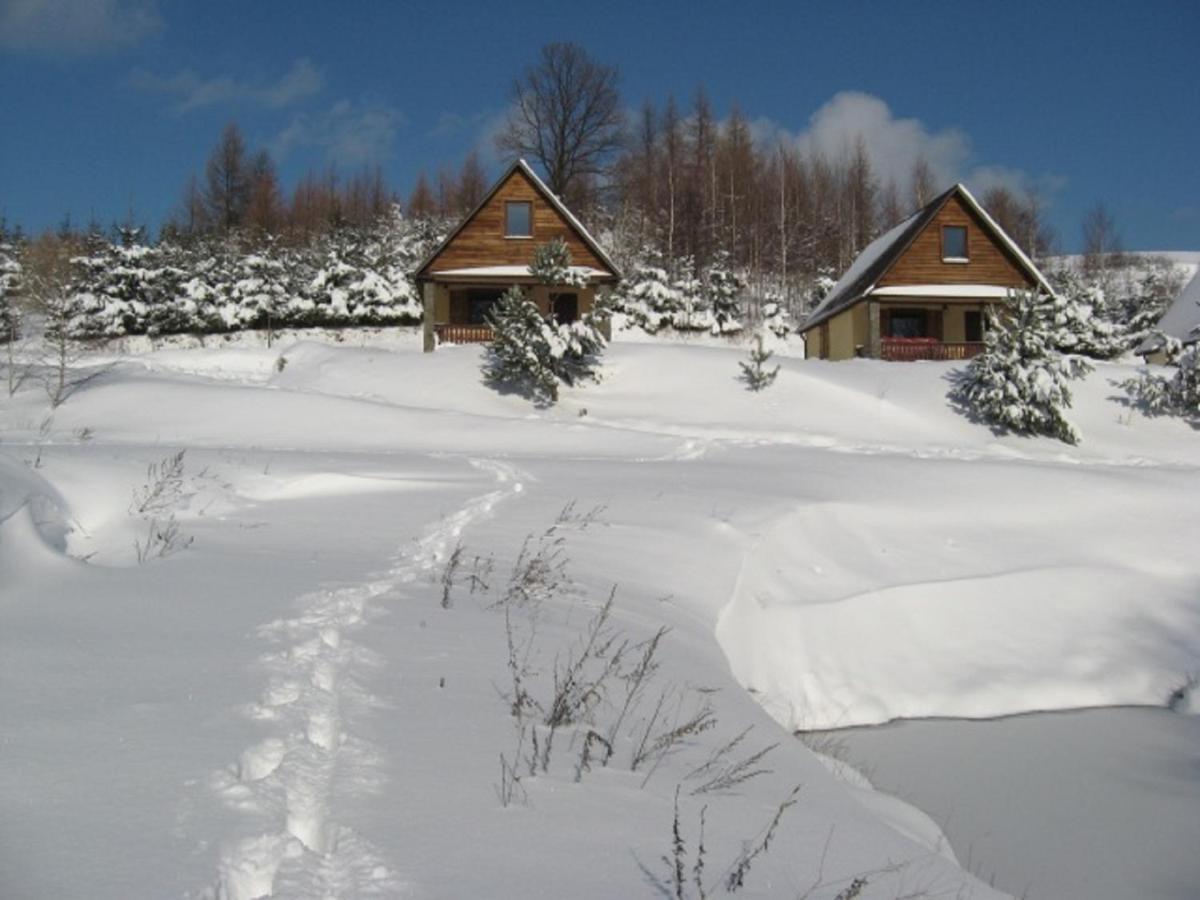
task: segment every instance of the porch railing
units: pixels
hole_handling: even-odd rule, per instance
[[[945,342],[930,338],[884,338],[881,342],[881,355],[884,360],[895,361],[937,360],[941,361],[966,360],[982,352],[985,346],[983,342]]]
[[[486,343],[491,341],[494,333],[489,325],[440,323],[433,326],[439,344],[455,344]]]

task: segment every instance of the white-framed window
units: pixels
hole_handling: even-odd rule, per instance
[[[505,206],[505,238],[532,238],[532,203],[528,201],[506,201]]]
[[[945,225],[942,229],[942,258],[944,262],[965,263],[969,261],[967,226]]]

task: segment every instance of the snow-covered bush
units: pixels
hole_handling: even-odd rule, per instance
[[[1068,382],[1090,371],[1090,366],[1077,356],[1060,354],[1056,344],[1059,333],[1054,299],[1031,291],[1018,291],[1010,295],[1009,302],[999,314],[990,311],[984,351],[970,361],[952,389],[951,399],[970,414],[990,423],[995,429],[1030,435],[1048,435],[1072,444],[1079,440],[1078,432],[1062,413],[1072,405]]]
[[[484,380],[491,385],[516,387],[541,405],[557,401],[559,383],[574,384],[593,375],[597,358],[605,342],[589,317],[567,324],[556,323],[541,314],[534,303],[527,299],[519,287],[513,285],[489,311],[488,318],[493,330],[493,339],[488,345],[483,366]]]
[[[1174,371],[1167,375],[1160,375],[1148,369],[1135,378],[1126,380],[1121,386],[1135,402],[1151,415],[1176,415],[1195,422],[1200,422],[1200,345],[1193,344],[1184,349],[1177,339],[1161,335],[1161,343]]]

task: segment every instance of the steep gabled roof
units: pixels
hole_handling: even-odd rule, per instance
[[[431,265],[462,231],[491,200],[504,184],[518,171],[525,175],[536,190],[565,221],[581,240],[609,270],[614,277],[621,278],[620,271],[608,255],[573,214],[539,177],[524,159],[516,159],[497,180],[483,198],[446,238],[426,256],[415,272],[414,278],[419,280],[427,276]]]
[[[929,226],[952,197],[958,196],[983,223],[986,229],[1012,257],[1019,267],[1046,292],[1053,294],[1053,289],[1032,261],[979,204],[965,186],[958,183],[933,199],[930,203],[873,241],[863,250],[805,322],[800,331],[806,331],[850,307],[870,293],[917,237]]]
[[[1200,339],[1200,272],[1199,270],[1172,302],[1158,322],[1157,329],[1165,335],[1176,339],[1185,344],[1193,343]],[[1162,344],[1161,338],[1151,334],[1138,348],[1137,353],[1147,353],[1159,349]]]

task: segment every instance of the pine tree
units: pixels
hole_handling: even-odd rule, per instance
[[[557,401],[559,382],[574,385],[587,378],[595,378],[595,367],[605,342],[590,315],[566,325],[545,318],[517,286],[512,286],[489,311],[488,318],[493,330],[493,339],[487,348],[483,369],[485,382],[497,386],[514,386],[543,406]]]
[[[1200,423],[1200,345],[1192,344],[1185,348],[1176,339],[1159,334],[1160,344],[1175,370],[1167,377],[1145,369],[1137,378],[1127,380],[1121,385],[1133,401],[1151,415],[1173,415],[1182,417],[1193,422]]]
[[[530,274],[541,284],[555,286],[565,286],[581,288],[587,285],[587,275],[581,271],[573,268],[569,249],[562,237],[555,237],[550,241],[535,247],[533,261],[530,267]]]
[[[706,293],[713,320],[711,330],[714,335],[734,333],[742,329],[740,318],[740,298],[745,285],[732,269],[728,253],[720,250],[706,269],[704,281]]]
[[[773,355],[771,350],[764,348],[763,336],[760,334],[755,337],[755,342],[749,354],[749,362],[743,361],[739,362],[742,372],[742,377],[751,391],[758,392],[773,384],[780,368],[779,364],[769,370],[764,367]]]
[[[1091,370],[1091,366],[1078,357],[1061,354],[1056,346],[1059,336],[1054,299],[1031,291],[1021,291],[1010,294],[1010,301],[999,315],[990,311],[984,351],[970,361],[950,393],[952,401],[971,414],[989,423],[998,430],[1030,435],[1049,435],[1071,444],[1078,443],[1079,433],[1062,413],[1072,405],[1068,382]]]
[[[558,399],[558,378],[551,365],[552,354],[549,325],[519,287],[514,285],[489,310],[488,319],[493,331],[493,339],[487,347],[483,369],[485,382],[494,386],[516,386],[539,404],[550,404]]]
[[[267,329],[267,348],[273,345],[275,330],[279,323],[288,291],[288,285],[285,265],[280,253],[273,240],[268,239],[258,251],[241,257],[239,261],[239,277],[235,284],[235,288],[241,310],[239,319],[248,326]]]
[[[768,293],[762,309],[763,319],[762,328],[764,333],[770,336],[777,343],[784,344],[792,329],[789,315],[776,294]]]
[[[1056,295],[1052,298],[1055,334],[1053,339],[1056,349],[1063,353],[1076,354],[1095,359],[1113,359],[1126,350],[1126,339],[1122,329],[1107,317],[1109,303],[1104,290],[1099,284],[1086,282],[1071,270],[1066,270],[1057,277]]]
[[[696,276],[694,258],[690,256],[683,256],[676,261],[674,276],[671,280],[670,286],[674,301],[674,310],[668,322],[674,328],[681,331],[709,330],[713,322],[707,294],[703,282]]]
[[[0,221],[0,342],[13,343],[20,335],[20,299],[22,291],[22,277],[23,271],[17,246],[9,238]]]
[[[647,248],[631,270],[614,297],[614,309],[626,315],[635,325],[652,334],[673,323],[676,315],[682,307],[681,297],[663,265],[662,257],[655,250]]]

